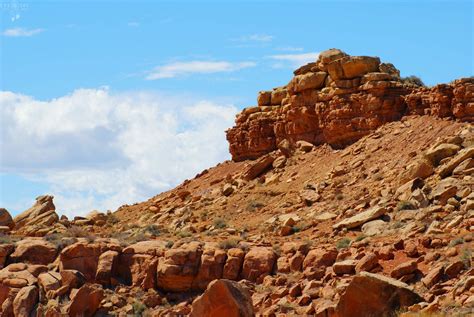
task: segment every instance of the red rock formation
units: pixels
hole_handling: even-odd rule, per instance
[[[286,139],[293,144],[299,140],[307,141],[316,145],[327,143],[334,147],[340,148],[352,143],[373,131],[385,123],[398,120],[405,114],[429,114],[441,117],[451,117],[468,121],[474,121],[474,78],[459,79],[450,84],[443,84],[430,88],[420,87],[404,84],[399,75],[399,71],[391,64],[381,63],[378,57],[356,56],[349,56],[336,48],[321,53],[316,63],[310,63],[296,70],[295,75],[287,86],[276,88],[272,91],[260,92],[258,98],[258,107],[245,108],[237,117],[236,126],[226,131],[233,160],[238,161],[257,158],[276,149],[279,142]]]

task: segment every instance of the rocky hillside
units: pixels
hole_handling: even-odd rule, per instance
[[[463,79],[429,88],[414,85],[401,78],[396,68],[373,57],[355,57],[333,49],[320,54],[319,60],[299,68],[287,86],[258,94],[258,106],[243,110],[237,117],[235,127],[227,131],[233,161],[224,162],[203,172],[174,189],[137,204],[123,206],[113,213],[92,212],[86,217],[67,218],[57,216],[52,196],[40,196],[32,207],[13,219],[6,209],[0,209],[0,229],[3,234],[0,246],[0,306],[2,316],[170,316],[184,315],[201,316],[270,316],[301,315],[332,316],[408,316],[415,315],[468,316],[474,312],[473,228],[474,222],[474,125],[474,79]]]

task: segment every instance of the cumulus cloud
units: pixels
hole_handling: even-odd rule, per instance
[[[274,60],[278,62],[274,64],[274,67],[282,67],[286,66],[293,67],[299,67],[310,62],[315,62],[318,57],[320,53],[314,52],[309,53],[291,54],[282,54],[267,56],[269,58]]]
[[[29,37],[43,32],[45,30],[41,28],[31,29],[30,29],[18,27],[19,28],[13,28],[7,29],[1,33],[5,36],[10,37]]]
[[[256,66],[256,63],[252,62],[234,62],[236,63],[225,61],[190,61],[186,62],[176,62],[156,67],[147,75],[146,80],[152,80],[170,78],[194,74],[206,74],[224,72],[231,72],[247,68]]]
[[[86,213],[93,209],[113,210],[123,204],[144,200],[193,176],[203,169],[229,158],[224,130],[232,125],[237,109],[232,105],[225,105],[205,100],[201,101],[186,97],[143,92],[123,93],[113,93],[107,88],[93,89],[78,89],[69,95],[46,101],[11,92],[0,92],[0,104],[1,172],[19,174],[32,180],[48,184],[53,195],[59,211],[70,216]]]

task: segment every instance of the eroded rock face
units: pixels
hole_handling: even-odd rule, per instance
[[[56,257],[57,253],[57,248],[52,244],[42,239],[32,238],[28,239],[25,239],[18,242],[14,252],[10,255],[10,259],[14,262],[22,262],[34,264],[48,264],[54,261]]]
[[[245,108],[237,117],[235,127],[226,131],[233,160],[238,161],[257,158],[276,149],[279,142],[285,139],[294,144],[301,139],[316,145],[327,143],[337,148],[350,144],[373,131],[385,123],[398,120],[405,114],[426,114],[442,117],[452,117],[467,121],[474,121],[474,78],[468,78],[457,80],[450,84],[438,85],[432,88],[423,88],[405,84],[400,80],[399,71],[390,63],[380,63],[380,58],[364,56],[350,56],[336,48],[320,53],[318,61],[304,66],[295,71],[295,76],[288,85],[271,91],[261,92],[258,99],[258,107]]]

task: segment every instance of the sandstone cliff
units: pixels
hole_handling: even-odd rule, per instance
[[[292,143],[303,140],[316,145],[327,143],[337,149],[352,143],[373,131],[384,123],[397,120],[407,114],[422,114],[454,118],[470,122],[474,121],[474,78],[456,80],[450,84],[441,84],[431,88],[419,87],[404,83],[398,70],[390,63],[381,63],[379,57],[357,56],[350,56],[338,49],[331,49],[321,53],[317,61],[301,67],[294,72],[295,75],[286,86],[276,88],[271,91],[261,91],[257,98],[258,106],[244,109],[236,118],[236,126],[226,131],[233,160],[238,161],[256,158],[277,149],[278,144],[285,139]]]

